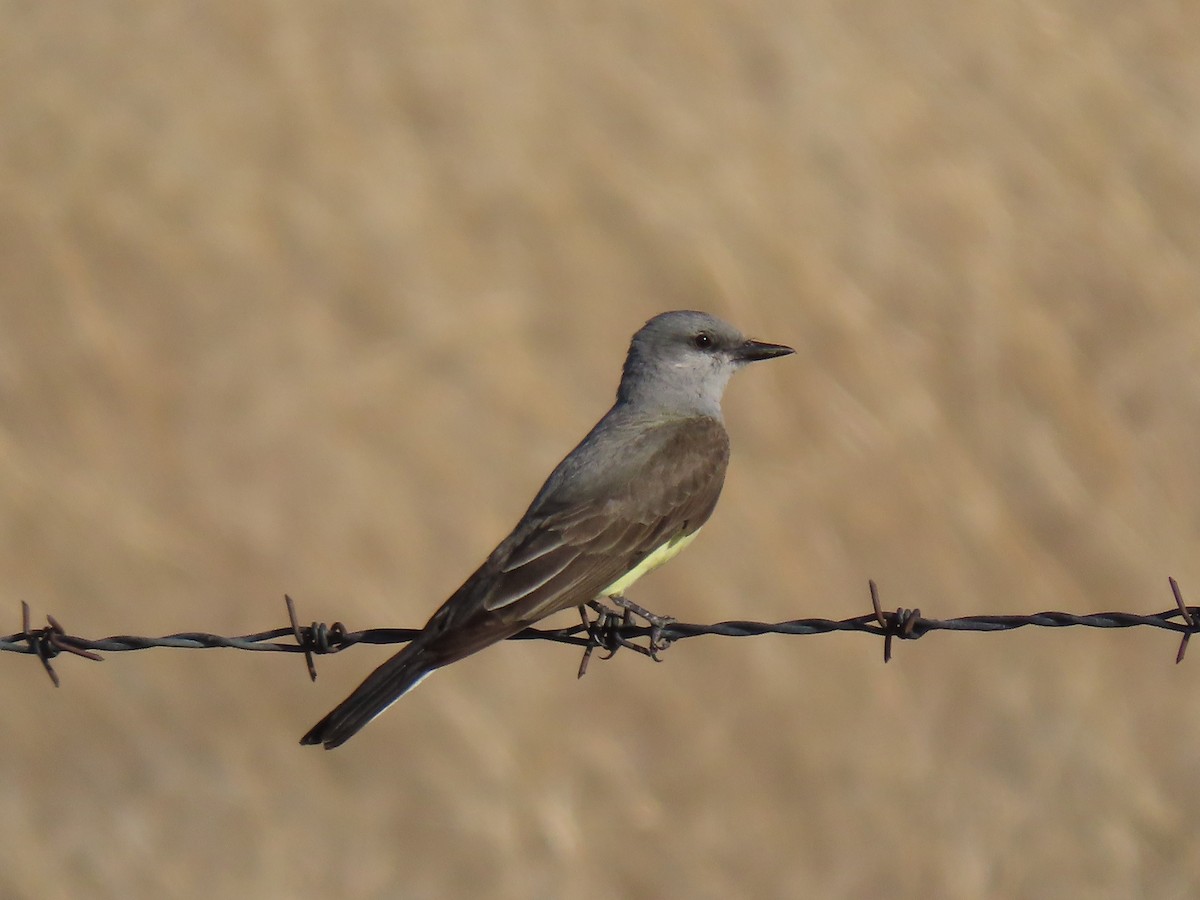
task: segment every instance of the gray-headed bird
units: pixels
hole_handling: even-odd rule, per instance
[[[732,374],[747,363],[791,354],[791,347],[746,339],[731,325],[700,311],[671,311],[651,318],[632,338],[613,406],[552,472],[515,528],[403,649],[372,672],[362,684],[300,739],[302,744],[341,745],[433,671],[507,638],[557,611],[594,605],[603,597],[656,623],[662,621],[623,599],[624,592],[641,576],[667,561],[691,542],[714,510],[723,484],[730,448],[719,402]]]

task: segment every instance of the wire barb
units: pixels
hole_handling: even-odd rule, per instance
[[[919,609],[898,608],[893,612],[884,612],[877,583],[869,581],[872,612],[842,620],[814,618],[772,623],[745,621],[728,621],[707,625],[679,622],[631,607],[619,611],[599,604],[590,604],[597,615],[589,620],[585,606],[580,608],[580,623],[559,629],[528,628],[512,636],[509,640],[544,640],[583,648],[578,677],[582,677],[595,650],[604,650],[609,658],[623,646],[652,657],[676,641],[702,635],[744,637],[777,634],[797,636],[851,631],[884,637],[884,662],[890,661],[893,639],[913,640],[933,631],[993,633],[1027,627],[1059,628],[1066,627],[1112,628],[1153,627],[1181,635],[1175,662],[1182,662],[1191,635],[1200,632],[1200,607],[1187,607],[1176,579],[1168,578],[1176,608],[1152,615],[1118,612],[1106,612],[1080,615],[1052,611],[1023,615],[978,615],[942,620],[925,618]],[[51,662],[63,651],[99,662],[100,652],[119,652],[164,647],[195,649],[215,648],[304,654],[310,679],[317,677],[314,656],[335,653],[360,643],[388,645],[407,642],[421,632],[416,628],[376,628],[351,633],[343,623],[300,625],[292,597],[285,595],[289,623],[286,627],[234,637],[194,632],[152,637],[122,635],[93,639],[68,634],[54,616],[47,616],[48,626],[32,628],[29,604],[22,602],[22,631],[0,639],[0,650],[36,656],[56,687],[61,682]],[[635,617],[642,618],[648,624],[637,624]]]
[[[47,615],[48,626],[35,630],[31,628],[31,611],[27,602],[22,601],[22,633],[13,636],[13,640],[24,640],[29,648],[24,651],[37,655],[54,686],[60,687],[60,678],[50,661],[64,651],[94,661],[103,661],[100,655],[75,645],[77,639],[66,634],[65,630],[53,616]],[[0,649],[11,649],[1,645]]]
[[[290,596],[285,593],[284,598],[293,635],[297,644],[302,647],[311,682],[317,681],[317,674],[311,645],[313,633],[317,630],[315,621],[307,634],[302,631],[298,623],[294,602]]]
[[[1181,617],[1189,629],[1182,634],[1179,647],[1176,656],[1176,664],[1181,663],[1184,659],[1190,636],[1198,630],[1196,625],[1197,619],[1192,615],[1192,611],[1185,604],[1179,585],[1174,577],[1169,576],[1169,583],[1176,601]]]
[[[917,627],[922,621],[920,609],[899,608],[893,613],[883,613],[876,582],[872,579],[868,584],[875,618],[884,637],[883,655],[885,664],[890,661],[892,653],[892,641],[895,636],[906,640],[920,638],[926,630],[917,631]]]

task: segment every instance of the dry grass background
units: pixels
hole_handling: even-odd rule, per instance
[[[1168,573],[1200,600],[1200,6],[1170,0],[743,4],[2,3],[0,8],[0,604],[15,631],[20,598],[85,634],[252,630],[280,624],[285,590],[310,618],[361,626],[419,624],[513,524],[548,470],[609,404],[628,335],[655,311],[700,307],[802,352],[738,376],[725,401],[735,456],[719,513],[685,557],[637,587],[639,602],[693,621],[859,614],[875,576],[889,605],[920,605],[928,614],[1169,608]],[[688,641],[657,667],[626,653],[575,682],[576,654],[550,645],[504,645],[441,673],[336,754],[300,749],[296,739],[387,652],[363,648],[323,661],[315,688],[297,658],[163,651],[63,663],[59,692],[29,658],[3,658],[0,893],[7,897],[731,897],[1192,897],[1200,880],[1200,722],[1193,703],[1199,659],[1173,666],[1174,640],[1160,633],[1029,633],[926,638],[883,667],[878,645],[860,636]]]

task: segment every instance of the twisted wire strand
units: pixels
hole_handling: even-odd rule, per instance
[[[773,623],[737,620],[703,624],[668,621],[662,624],[639,624],[630,617],[603,610],[592,621],[583,616],[579,624],[559,629],[526,628],[508,640],[544,640],[584,648],[581,677],[594,650],[603,649],[610,655],[625,646],[657,659],[657,652],[677,641],[702,636],[752,637],[770,634],[798,636],[850,631],[884,637],[884,662],[891,658],[893,639],[913,640],[935,631],[996,633],[1027,627],[1055,628],[1076,627],[1119,629],[1149,626],[1181,635],[1175,662],[1182,662],[1190,636],[1200,631],[1200,607],[1187,607],[1175,578],[1169,580],[1177,607],[1158,613],[1103,612],[1084,614],[1050,611],[1021,615],[973,615],[942,620],[923,616],[919,609],[883,610],[875,581],[869,582],[873,612],[845,619],[807,618]],[[60,681],[51,661],[63,652],[99,662],[101,654],[158,648],[201,649],[223,648],[243,651],[304,653],[310,677],[316,679],[314,656],[335,653],[358,644],[400,644],[411,640],[421,629],[407,628],[373,628],[351,632],[342,623],[299,625],[292,597],[285,596],[290,625],[240,636],[224,636],[201,632],[185,632],[156,637],[117,635],[94,639],[68,633],[54,617],[47,615],[47,626],[31,628],[29,604],[22,603],[22,631],[0,639],[0,650],[37,656],[56,687]]]

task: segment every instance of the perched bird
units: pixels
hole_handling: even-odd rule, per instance
[[[328,750],[341,745],[434,670],[468,656],[562,610],[591,605],[605,597],[653,622],[660,621],[622,598],[625,591],[640,577],[673,557],[692,540],[712,513],[723,485],[730,447],[719,404],[731,374],[747,363],[792,354],[791,347],[746,339],[729,324],[700,311],[671,311],[652,317],[631,339],[614,405],[552,472],[515,528],[403,649],[372,672],[361,685],[300,739],[304,745],[323,744]]]

